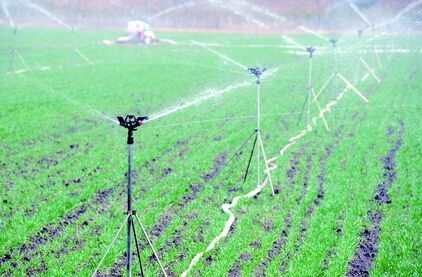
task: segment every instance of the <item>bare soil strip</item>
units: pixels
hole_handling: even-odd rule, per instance
[[[286,242],[291,226],[292,212],[291,208],[284,220],[285,227],[281,230],[280,235],[273,243],[272,247],[268,251],[256,268],[254,272],[254,276],[265,276],[265,271],[267,266],[275,257],[279,255]],[[300,194],[296,201],[297,204],[300,205],[304,198],[306,193],[306,189],[308,185],[308,180],[310,172],[312,168],[312,156],[315,155],[315,151],[313,149],[306,159],[305,169],[302,182],[302,186]],[[308,145],[303,145],[298,152],[293,153],[293,159],[289,161],[291,166],[287,172],[287,183],[293,183],[298,169],[299,159],[303,156],[306,149]]]
[[[274,241],[272,246],[271,248],[266,254],[263,258],[263,260],[257,267],[254,272],[254,276],[265,276],[265,271],[267,266],[276,256],[280,255],[281,249],[285,246],[289,232],[290,232],[292,215],[291,214],[289,210],[289,214],[286,216],[284,220],[285,226],[282,230],[278,239]]]
[[[319,161],[320,167],[320,171],[317,177],[318,185],[318,189],[317,194],[315,198],[312,203],[308,206],[306,210],[305,215],[300,224],[299,237],[295,243],[293,251],[287,253],[283,259],[281,263],[280,269],[279,269],[281,273],[284,273],[289,263],[294,256],[299,250],[305,239],[308,226],[309,220],[312,216],[315,210],[321,203],[323,199],[325,194],[324,187],[326,166],[328,158],[330,157],[335,146],[336,146],[341,142],[342,136],[344,130],[344,126],[340,126],[335,133],[334,138],[334,142],[326,146],[324,154],[320,157]]]
[[[386,205],[391,203],[391,199],[388,195],[388,190],[394,183],[396,179],[395,158],[403,143],[404,122],[399,119],[399,127],[397,131],[393,131],[389,126],[386,131],[387,136],[389,137],[396,133],[396,139],[393,143],[392,147],[385,157],[382,158],[384,172],[383,176],[384,180],[379,184],[375,194],[374,199],[377,204],[377,209],[368,211],[369,225],[360,233],[360,241],[356,249],[354,257],[349,261],[346,276],[368,276],[374,260],[378,251],[378,243],[380,231],[381,230],[382,214],[381,206]]]

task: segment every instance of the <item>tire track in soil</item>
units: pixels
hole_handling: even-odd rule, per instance
[[[292,215],[291,216],[291,211],[289,211],[287,216],[283,219],[285,226],[280,233],[280,235],[278,239],[273,242],[271,249],[269,249],[264,257],[264,260],[260,262],[254,271],[254,276],[265,276],[265,271],[267,266],[274,258],[280,254],[282,248],[285,246],[289,232],[290,232]]]
[[[198,215],[197,212],[193,212],[187,216],[183,221],[182,225],[177,227],[175,231],[173,232],[173,236],[163,244],[160,248],[159,253],[161,254],[166,253],[173,247],[180,247],[183,243],[182,239],[187,228],[186,226],[194,219],[196,219]],[[166,264],[166,272],[168,276],[178,276],[173,272],[173,268],[177,262],[183,261],[187,254],[187,251],[181,250],[179,255],[174,259]],[[201,225],[197,237],[194,241],[203,242],[203,235],[201,235],[201,228],[203,233],[203,228]],[[210,221],[202,223],[208,225]]]
[[[360,241],[356,249],[355,255],[348,263],[348,267],[346,275],[351,277],[360,276],[369,276],[369,272],[375,259],[377,253],[379,236],[381,230],[382,214],[381,206],[391,204],[391,200],[388,194],[388,189],[396,182],[395,158],[403,143],[404,122],[402,120],[398,120],[399,127],[396,133],[397,137],[388,153],[382,159],[384,172],[383,175],[384,180],[379,184],[375,193],[374,200],[377,206],[376,210],[369,210],[368,213],[369,225],[360,233]],[[395,132],[388,126],[386,133],[388,137],[392,136]]]
[[[119,190],[119,194],[117,188],[115,187],[98,191],[90,201],[68,214],[63,215],[59,220],[59,224],[50,223],[43,227],[34,235],[30,237],[29,242],[21,244],[20,246],[10,249],[4,256],[0,258],[0,263],[11,263],[11,266],[16,270],[19,266],[17,262],[12,259],[17,254],[23,255],[23,263],[25,264],[29,262],[33,256],[39,256],[39,253],[30,253],[37,250],[39,246],[43,245],[59,237],[63,232],[67,226],[71,225],[76,221],[84,214],[88,211],[93,209],[98,211],[98,213],[103,213],[109,210],[113,201],[110,196],[114,196],[121,195],[125,189]],[[192,137],[191,137],[184,141],[179,141],[176,143],[176,147],[170,148],[157,157],[163,157],[171,154],[175,148],[188,144]],[[161,158],[154,158],[142,164],[141,168],[149,168],[158,161]],[[46,271],[47,269],[43,262],[41,268],[28,268],[27,271],[31,272]],[[90,221],[84,221],[81,226],[86,226],[90,224]],[[138,170],[134,170],[133,174],[135,177],[138,173]],[[98,209],[97,205],[101,205],[101,209]],[[63,252],[61,255],[67,254]],[[163,178],[161,176],[157,178]],[[102,230],[98,230],[99,233]]]
[[[292,209],[288,209],[287,216],[283,219],[285,226],[282,230],[278,239],[274,241],[272,246],[267,252],[263,259],[258,265],[254,271],[254,276],[265,276],[265,271],[268,265],[276,256],[280,255],[282,249],[285,245],[290,231],[291,226],[292,214]],[[301,191],[299,197],[295,201],[298,207],[302,203],[306,195],[310,173],[312,169],[312,159],[316,154],[315,149],[312,149],[310,154],[306,158],[305,170],[304,171]],[[291,160],[291,168],[286,172],[291,172],[293,165],[297,172],[297,167],[299,163],[299,159],[304,153],[309,144],[302,146],[300,151],[292,155],[298,159],[296,163],[295,159]],[[293,178],[294,180],[296,176],[296,172],[292,175],[287,174],[288,178]],[[293,182],[293,180],[288,180],[288,182]],[[301,153],[301,155],[297,155],[297,153]]]
[[[151,240],[154,240],[160,237],[167,228],[170,223],[174,218],[184,207],[195,199],[202,188],[202,184],[189,184],[190,192],[182,197],[176,208],[172,206],[165,211],[159,222],[154,225],[151,232]],[[223,152],[217,155],[214,159],[214,163],[212,171],[202,174],[203,179],[205,184],[212,180],[220,171],[227,161],[227,154]]]
[[[295,152],[292,152],[292,157],[289,161],[290,167],[286,172],[287,182],[286,186],[291,189],[295,181],[298,170],[300,159],[304,154],[308,145],[309,144],[306,144],[301,147],[299,151]]]
[[[321,264],[321,270],[324,274],[329,267],[331,258],[336,254],[337,248],[337,241],[336,243],[325,255],[323,260]],[[339,214],[338,218],[336,222],[336,228],[335,232],[337,236],[337,239],[340,239],[343,235],[343,230],[345,214],[343,210],[339,213]]]
[[[294,249],[286,253],[282,260],[279,269],[279,273],[284,274],[291,260],[298,252],[305,239],[309,221],[313,214],[316,208],[320,205],[325,193],[324,188],[326,166],[327,162],[333,151],[336,146],[341,142],[344,129],[344,125],[341,125],[335,133],[333,143],[326,146],[324,154],[320,157],[319,161],[320,169],[319,173],[317,177],[317,195],[312,202],[306,209],[305,215],[300,224],[299,237],[296,241],[294,245]]]
[[[252,255],[250,254],[241,254],[234,264],[229,270],[227,276],[228,277],[240,277],[242,276],[240,271],[242,263],[253,260],[252,259]]]
[[[150,233],[150,238],[152,242],[161,237],[176,216],[180,216],[179,212],[184,209],[186,205],[196,199],[202,188],[202,184],[189,184],[190,192],[184,195],[176,206],[170,206],[164,211],[162,216],[158,220],[158,222],[154,224]],[[214,177],[218,175],[227,162],[228,155],[223,152],[215,156],[213,168],[210,172],[203,173],[202,176],[205,184],[213,180]],[[178,246],[181,242],[181,236],[185,230],[189,222],[196,217],[196,215],[192,217],[190,216],[184,221],[183,226],[179,226],[175,231],[173,237],[164,243],[165,244],[160,248],[160,253],[168,251],[171,246],[174,245]],[[113,264],[110,271],[112,276],[119,275],[120,270],[126,263],[126,252],[119,257],[118,261]],[[168,264],[165,264],[166,272],[169,276],[175,275],[168,267],[174,265],[174,261]],[[187,251],[181,250],[177,260],[182,260],[187,256]],[[156,260],[152,254],[147,260],[153,264]],[[97,276],[111,276],[104,273],[98,272]],[[133,251],[132,256],[135,261],[137,258],[137,253]],[[145,249],[147,245],[140,243],[140,249]]]

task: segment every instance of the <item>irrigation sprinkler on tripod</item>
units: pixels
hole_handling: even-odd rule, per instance
[[[260,95],[261,75],[265,72],[266,68],[253,67],[255,68],[248,68],[248,71],[256,77],[256,109],[257,113],[256,120],[255,139],[253,145],[248,162],[247,168],[246,169],[244,178],[244,182],[246,181],[254,152],[256,147],[257,167],[257,186],[261,185],[260,184],[260,150],[263,156],[268,178],[274,196],[276,193],[274,189],[270,173],[267,162],[267,160],[262,139],[261,135],[260,124]]]
[[[329,131],[329,128],[321,109],[313,88],[312,77],[312,60],[314,53],[316,49],[312,47],[305,48],[309,55],[309,61],[308,80],[308,84],[306,96],[301,112],[298,119],[297,126],[300,123],[306,104],[307,110],[306,130],[311,130],[310,120],[311,96],[312,95],[314,100],[316,103],[319,111],[324,123],[326,130]]]
[[[362,29],[358,29],[357,31],[358,39],[357,45],[358,57],[359,61],[356,63],[355,78],[355,83],[357,83],[359,82],[360,74],[360,61],[362,57],[362,41],[363,31]]]
[[[17,36],[18,30],[16,26],[14,26],[12,30],[13,30],[13,41],[11,49],[11,58],[9,68],[9,72],[13,72],[15,70],[16,60],[17,58],[20,62],[25,68],[28,72],[30,70],[29,66],[23,58],[17,48]]]
[[[318,91],[315,96],[315,98],[311,102],[315,102],[327,87],[334,78],[335,84],[335,90],[336,94],[339,90],[338,89],[338,81],[337,77],[338,69],[338,62],[337,49],[337,45],[338,39],[333,38],[328,40],[331,43],[333,51],[333,59],[334,63],[333,67],[334,69],[331,75],[327,79],[322,86]]]
[[[374,39],[376,37],[375,34],[375,25],[376,24],[372,23],[371,28],[372,40],[371,42],[375,58],[376,62],[377,63],[379,68],[382,68],[382,66],[380,58],[377,50],[375,46]]]
[[[363,64],[364,68],[366,69],[367,73],[363,78],[362,80],[364,80],[370,75],[374,78],[377,83],[381,83],[381,81],[377,75],[375,74],[375,70],[371,68],[367,62],[363,57],[361,47],[359,47],[359,53],[357,67],[357,79],[355,83],[356,83],[359,81],[360,75],[360,68],[361,68],[360,64]],[[358,30],[358,35],[360,39],[359,45],[360,44],[361,46],[362,39],[361,41],[363,30]],[[373,47],[373,51],[376,52],[375,47],[374,45]]]
[[[15,61],[17,53],[16,45],[17,43],[17,28],[15,27],[12,28],[13,36],[13,40],[11,48],[11,58],[9,66],[9,72],[10,72],[14,71],[15,65]]]
[[[13,72],[11,71],[14,70],[15,66],[15,61],[17,57],[26,68],[28,70],[30,69],[29,68],[25,61],[23,59],[19,54],[17,48],[17,32],[18,30],[13,19],[10,14],[8,7],[9,3],[5,1],[1,1],[1,5],[2,11],[7,19],[11,28],[13,35],[12,44],[10,48],[10,54],[11,54],[9,66],[9,72]]]
[[[334,65],[334,70],[333,74],[335,75],[335,81],[334,79],[335,85],[335,89],[337,94],[339,92],[338,85],[338,80],[337,76],[338,70],[338,56],[337,47],[338,39],[334,38],[333,38],[328,41],[332,44],[333,53]]]
[[[132,230],[135,243],[141,274],[141,276],[144,276],[137,236],[134,220],[135,219],[139,225],[146,240],[153,253],[153,254],[157,261],[164,276],[168,277],[146,231],[136,211],[132,209],[132,146],[134,142],[133,132],[138,129],[148,117],[146,116],[136,117],[133,115],[127,115],[125,119],[120,116],[117,117],[120,125],[128,130],[127,140],[128,150],[128,161],[127,184],[127,216],[113,239],[91,277],[95,277],[99,269],[105,258],[111,249],[126,223],[127,223],[127,260],[126,262],[127,276],[130,277],[132,268],[131,257],[132,257],[131,242]]]
[[[385,49],[386,53],[388,50],[389,55],[388,56],[388,60],[392,61],[392,53],[395,53],[394,39],[393,41],[394,35],[392,29],[389,23],[386,25],[387,31],[388,40],[386,40],[384,49]]]
[[[71,54],[71,58],[72,66],[75,66],[76,53],[75,38],[75,28],[76,27],[72,26],[71,31],[72,50]]]
[[[244,65],[225,55],[198,42],[191,40],[192,43],[201,47],[210,52],[215,54],[221,58],[254,75],[256,79],[257,91],[256,101],[257,109],[257,125],[255,130],[250,136],[242,145],[236,153],[238,153],[255,134],[255,138],[244,177],[244,182],[246,181],[254,152],[256,147],[257,159],[257,186],[261,185],[260,184],[260,150],[263,156],[268,178],[270,183],[273,195],[277,194],[274,189],[269,170],[263,143],[261,135],[260,124],[260,93],[261,77],[266,70],[265,68],[261,68],[257,67],[253,68],[248,68]]]

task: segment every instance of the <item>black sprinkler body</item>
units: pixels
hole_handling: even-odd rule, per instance
[[[128,129],[127,145],[128,144],[132,144],[134,143],[133,132],[137,130],[136,128],[142,125],[144,120],[148,120],[148,116],[135,117],[134,115],[127,115],[124,120],[122,116],[118,116],[117,118],[119,122],[120,126],[121,126]]]
[[[309,57],[312,58],[313,56],[313,54],[316,50],[316,48],[312,47],[308,47],[307,49],[306,47],[306,51],[309,53]]]

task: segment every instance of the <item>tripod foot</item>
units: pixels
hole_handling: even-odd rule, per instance
[[[167,277],[167,275],[155,250],[144,227],[141,221],[136,213],[134,215],[137,220],[137,221],[141,228],[144,235],[147,240],[150,247],[153,252],[153,253],[159,264],[161,270],[165,277]]]

